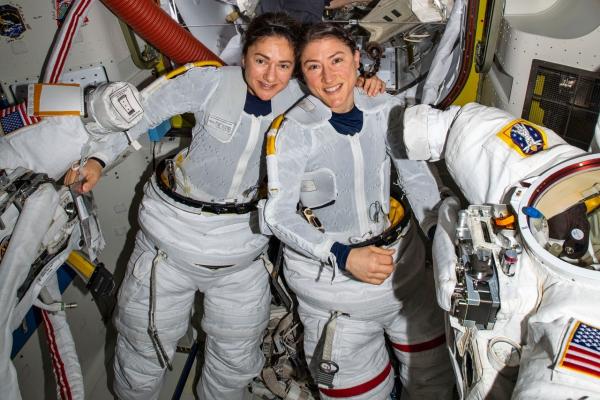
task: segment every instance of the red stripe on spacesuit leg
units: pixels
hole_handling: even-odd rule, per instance
[[[445,334],[440,336],[435,338],[431,340],[425,342],[413,344],[400,344],[392,342],[393,347],[399,351],[412,353],[413,352],[419,352],[429,350],[438,347],[446,342]]]
[[[57,381],[57,385],[59,389],[61,399],[66,400],[72,399],[64,367],[64,363],[62,361],[56,343],[54,329],[46,311],[41,311],[46,332],[48,344],[49,344],[53,370]]]
[[[391,371],[391,361],[387,365],[382,372],[372,379],[366,382],[356,386],[348,388],[334,389],[329,389],[319,388],[320,392],[325,395],[330,397],[337,398],[345,398],[360,395],[368,392],[376,387],[383,382],[387,378]]]
[[[47,311],[41,310],[42,315],[47,338],[50,349],[50,353],[53,367],[60,393],[61,399],[66,400],[72,400],[73,398],[65,370],[63,361],[60,357],[60,353],[56,344],[54,328],[48,316]]]

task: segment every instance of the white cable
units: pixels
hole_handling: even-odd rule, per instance
[[[502,336],[492,338],[488,343],[487,348],[487,356],[490,363],[495,370],[502,375],[510,379],[516,379],[520,362],[521,354],[521,346],[510,338]],[[507,364],[511,358],[510,354],[505,360],[501,360],[493,349],[494,345],[499,343],[504,343],[508,345],[518,353],[518,361],[515,366]]]
[[[78,304],[74,303],[55,302],[48,304],[42,302],[39,298],[34,300],[33,305],[41,309],[45,310],[49,312],[53,312],[64,311],[65,309],[72,308],[76,308]]]

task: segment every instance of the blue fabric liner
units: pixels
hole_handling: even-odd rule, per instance
[[[349,246],[342,244],[338,242],[334,242],[332,246],[330,251],[333,253],[336,258],[338,268],[342,271],[346,271],[346,262],[351,249]]]
[[[266,101],[262,100],[258,97],[252,94],[248,90],[244,107],[244,111],[249,114],[256,116],[265,116],[270,114],[272,110],[271,105],[271,100]]]
[[[344,113],[338,113],[332,112],[332,116],[329,122],[334,128],[337,132],[346,135],[353,135],[361,131],[363,124],[363,112],[359,110],[355,105],[353,109],[348,112]]]

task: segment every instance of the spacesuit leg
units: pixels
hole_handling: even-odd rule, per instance
[[[356,400],[379,400],[388,399],[393,387],[393,372],[388,354],[386,350],[382,324],[378,322],[345,315],[337,316],[332,345],[332,359],[339,367],[339,371],[335,374],[333,382],[334,388],[320,388],[320,398],[324,400],[341,398]],[[320,340],[323,340],[323,332],[331,316],[328,312],[311,307],[302,301],[299,295],[299,315],[304,328],[304,347],[306,358],[312,374],[315,379],[319,365],[319,352],[317,348]]]
[[[260,347],[263,335],[269,321],[270,293],[268,276],[262,259],[254,261],[247,267],[229,274],[223,269],[224,274],[212,281],[210,287],[204,291],[204,312],[202,327],[207,336],[202,377],[198,387],[198,394],[201,400],[241,400],[248,396],[247,385],[254,377],[258,376],[264,363],[264,357]]]
[[[433,274],[432,268],[425,266],[425,247],[416,229],[411,229],[404,238],[403,249],[396,262],[396,274],[409,268],[419,270],[411,281],[399,288],[397,295],[401,302],[401,309],[386,328],[396,356],[400,362],[400,376],[403,386],[402,398],[423,400],[428,399],[451,399],[453,394],[454,377],[445,343],[445,325],[442,309],[436,304]]]
[[[166,256],[158,253],[144,236],[143,232],[139,232],[134,250],[129,262],[127,272],[119,292],[117,312],[114,321],[118,334],[114,364],[115,379],[114,391],[121,400],[146,400],[158,398],[166,367],[160,364],[155,346],[148,332],[149,322],[149,310],[151,275],[153,264],[155,269],[155,292],[156,298],[155,323],[161,343],[168,357],[172,359],[178,339],[184,335],[188,326],[196,288],[195,282],[171,264]]]
[[[390,327],[386,329],[390,338],[394,352],[400,363],[400,376],[403,386],[402,399],[453,399],[454,377],[446,345],[443,311],[436,304],[431,270],[427,267],[424,271],[420,289],[409,298],[403,301],[403,308]]]

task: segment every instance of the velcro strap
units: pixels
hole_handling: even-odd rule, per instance
[[[319,387],[324,387],[333,388],[333,380],[335,375],[339,370],[339,366],[332,359],[333,345],[338,315],[347,315],[338,311],[333,311],[325,327],[321,338],[323,345],[320,353],[320,357],[314,357],[318,360],[317,367],[316,382]]]

